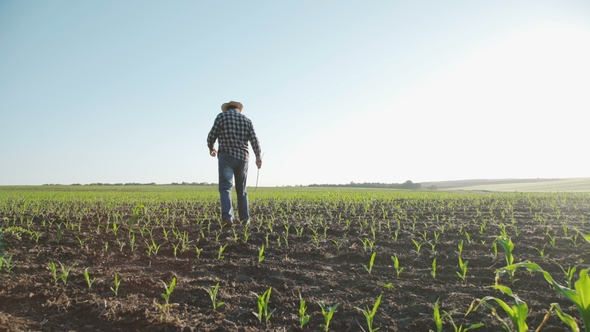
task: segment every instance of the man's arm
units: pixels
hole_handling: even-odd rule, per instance
[[[252,148],[255,154],[256,158],[256,164],[258,169],[260,169],[262,165],[261,152],[260,144],[255,132],[253,125],[251,123],[249,133],[249,140],[252,145]]]
[[[217,155],[217,151],[214,148],[215,141],[216,141],[220,134],[221,128],[221,120],[219,116],[217,116],[214,122],[214,124],[209,133],[207,139],[207,144],[211,156],[214,157]]]

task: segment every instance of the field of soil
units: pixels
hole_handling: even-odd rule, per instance
[[[371,308],[381,293],[382,300],[374,319],[374,327],[384,331],[436,331],[433,315],[434,305],[438,299],[441,312],[447,311],[456,325],[486,324],[476,331],[502,331],[499,322],[485,306],[465,316],[473,301],[491,295],[511,303],[511,298],[493,289],[497,270],[506,265],[506,257],[500,245],[493,245],[503,228],[514,244],[515,262],[530,260],[540,265],[562,284],[568,284],[561,267],[589,268],[590,246],[574,229],[590,234],[590,196],[578,194],[540,195],[518,194],[433,194],[378,191],[330,192],[317,191],[312,193],[263,191],[251,196],[251,224],[220,228],[215,193],[173,195],[157,193],[51,193],[43,194],[1,192],[2,255],[12,258],[9,270],[5,264],[0,270],[0,331],[323,331],[324,317],[318,303],[338,306],[329,325],[329,331],[369,331],[361,309]],[[556,302],[582,325],[580,315],[570,301],[558,295],[540,274],[518,269],[513,280],[501,275],[498,282],[511,288],[530,310],[527,320],[530,329],[535,329],[543,320],[551,304]],[[268,306],[273,312],[267,322],[257,319],[257,297],[273,287]],[[570,331],[553,312],[541,331]],[[163,309],[165,288],[174,278],[178,283],[171,294],[169,311]],[[308,323],[300,328],[300,295],[307,303]],[[209,292],[218,284],[217,301],[225,303],[214,310]],[[468,265],[464,280],[459,277],[459,254]],[[55,278],[50,267],[53,261],[57,275],[71,267],[66,279]],[[445,318],[443,331],[454,329],[450,319]],[[394,254],[399,260],[400,276],[392,264]],[[94,282],[90,288],[84,276],[85,269]],[[121,282],[117,289],[114,282],[115,274]],[[264,261],[258,262],[264,244]],[[505,313],[498,306],[498,314],[505,319]],[[436,257],[435,276],[431,265]],[[375,251],[374,266],[369,262]]]

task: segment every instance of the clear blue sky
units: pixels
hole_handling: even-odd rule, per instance
[[[209,156],[205,138],[222,103],[233,99],[244,103],[243,113],[253,121],[265,155],[259,186],[323,183],[427,181],[484,178],[590,177],[588,139],[590,96],[590,2],[581,0],[481,1],[106,1],[0,1],[0,185],[22,184],[115,182],[217,182],[217,160]],[[255,165],[251,161],[249,183],[253,187],[256,176]]]

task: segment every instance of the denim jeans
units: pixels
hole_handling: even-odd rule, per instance
[[[233,181],[235,177],[235,185],[237,196],[239,216],[241,221],[247,222],[249,219],[249,206],[246,188],[248,166],[247,162],[236,158],[224,152],[218,152],[219,188],[222,211],[222,220],[234,220],[234,214],[232,202],[232,193]]]

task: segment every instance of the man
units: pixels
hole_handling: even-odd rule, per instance
[[[234,177],[238,203],[239,217],[242,222],[249,223],[249,206],[246,188],[249,153],[248,142],[250,142],[256,157],[256,165],[259,170],[262,164],[260,145],[255,133],[251,120],[242,114],[243,105],[235,100],[221,105],[222,113],[218,114],[210,131],[207,138],[207,143],[211,157],[218,157],[219,186],[220,198],[222,209],[222,225],[231,225],[235,221],[231,195]],[[215,140],[218,140],[218,152],[214,148]]]

